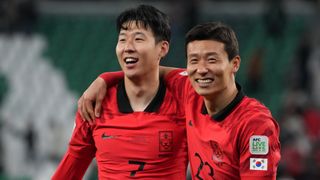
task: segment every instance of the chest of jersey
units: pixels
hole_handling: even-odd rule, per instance
[[[164,103],[157,112],[141,112],[123,113],[119,112],[114,100],[110,100],[103,108],[103,112],[101,118],[96,120],[96,124],[92,131],[93,136],[96,149],[96,158],[99,170],[103,175],[107,175],[108,179],[111,175],[117,179],[128,179],[132,178],[155,179],[175,179],[180,176],[184,177],[187,163],[187,148],[185,122],[184,116],[176,112],[176,104],[172,104],[171,108]]]
[[[235,130],[222,123],[212,122],[209,116],[200,114],[196,116],[188,116],[187,131],[188,137],[190,161],[193,170],[192,171],[195,176],[202,177],[223,177],[229,179],[239,179],[239,153],[237,147],[237,138]],[[208,123],[199,124],[198,121],[206,122]]]
[[[188,104],[186,114],[187,123],[186,123],[189,153],[189,158],[191,165],[193,176],[199,179],[240,179],[239,168],[239,150],[237,146],[238,142],[238,136],[239,132],[238,125],[239,123],[237,118],[231,114],[225,120],[221,122],[213,120],[208,114],[201,114],[201,105],[204,101],[195,99]]]
[[[183,124],[177,118],[175,122],[173,117],[163,116],[152,113],[137,112],[128,114],[114,115],[112,118],[106,114],[97,125],[93,132],[94,141],[96,142],[97,156],[102,159],[121,159],[136,158],[142,160],[155,160],[161,157],[168,157],[172,156],[179,146],[179,142],[178,139],[182,139],[185,134],[185,130]]]

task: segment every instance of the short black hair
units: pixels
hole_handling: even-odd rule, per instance
[[[209,22],[207,23],[199,24],[194,27],[186,34],[185,39],[185,48],[187,51],[187,46],[190,42],[198,40],[212,40],[224,43],[225,47],[224,47],[226,52],[227,52],[229,60],[233,59],[235,56],[239,55],[239,47],[237,38],[234,31],[228,26],[220,22]]]
[[[154,35],[156,42],[157,43],[164,40],[170,42],[171,36],[171,29],[169,21],[169,17],[167,15],[156,8],[152,6],[148,5],[139,5],[138,7],[126,10],[119,15],[117,19],[117,29],[118,33],[119,33],[121,29],[127,29],[124,24],[128,23],[135,22],[137,26],[138,26],[142,25],[145,29],[150,28],[152,31]]]

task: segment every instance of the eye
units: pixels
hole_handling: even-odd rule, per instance
[[[119,38],[118,41],[121,42],[125,42],[127,40],[124,38]]]
[[[198,61],[199,60],[195,58],[191,58],[190,60],[189,58],[189,63],[192,64],[196,64]]]
[[[136,41],[143,41],[145,39],[138,37],[140,38],[135,38]]]
[[[210,57],[208,59],[209,64],[210,63],[214,63],[218,60],[216,58]]]

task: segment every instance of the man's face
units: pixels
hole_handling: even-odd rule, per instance
[[[229,61],[227,53],[224,48],[224,44],[220,42],[212,40],[199,40],[188,43],[187,48],[187,70],[191,83],[193,87],[199,95],[204,96],[209,98],[213,97],[223,91],[229,86],[235,83],[234,77],[234,73],[238,70],[240,63],[240,57],[238,56]]]
[[[122,29],[119,34],[118,38],[118,42],[116,48],[116,52],[118,59],[120,65],[125,74],[128,78],[137,77],[141,77],[148,74],[150,72],[157,70],[159,67],[159,61],[167,52],[163,52],[163,46],[162,48],[163,43],[169,44],[165,41],[160,42],[156,44],[155,38],[150,28],[145,29],[142,25],[137,26],[136,22],[134,21],[128,23],[123,26],[128,28],[126,29]]]

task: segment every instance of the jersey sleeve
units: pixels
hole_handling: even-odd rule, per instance
[[[59,180],[63,179],[68,180],[81,180],[85,173],[92,159],[88,158],[89,159],[83,159],[72,156],[68,151],[64,156],[57,169],[53,176],[50,178],[53,180]]]
[[[257,116],[253,117],[243,126],[243,132],[238,138],[240,139],[238,144],[240,151],[240,173],[241,179],[248,180],[260,179],[265,180],[275,180],[276,178],[277,169],[280,159],[280,150],[279,131],[279,127],[275,120],[271,117],[262,115]]]
[[[124,74],[123,71],[119,71],[115,72],[107,72],[100,74],[99,78],[100,77],[103,78],[106,83],[108,87],[110,87],[116,84],[121,80],[124,78]]]
[[[69,145],[68,149],[57,169],[51,179],[63,179],[67,180],[82,179],[83,176],[95,155],[96,150],[92,134],[91,126],[86,122],[82,120],[78,112],[76,116],[76,121],[72,136]]]
[[[166,85],[166,86],[179,101],[179,102],[184,103],[185,103],[185,98],[186,90],[185,86],[188,79],[187,72],[186,73],[185,69],[175,69],[168,73],[164,78]]]

